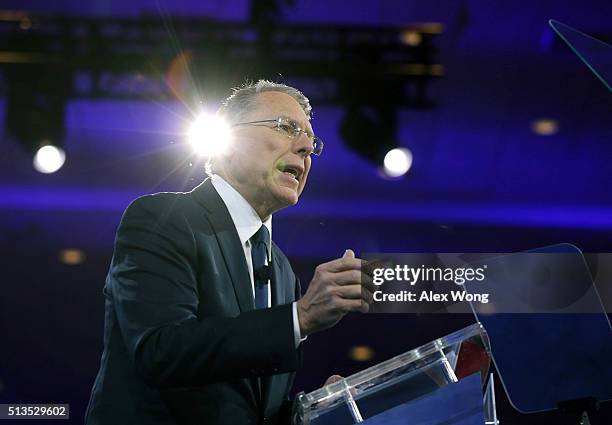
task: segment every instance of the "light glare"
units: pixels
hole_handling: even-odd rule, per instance
[[[61,262],[68,265],[77,265],[83,263],[85,259],[85,255],[83,251],[78,249],[65,249],[60,251],[59,256]]]
[[[405,44],[414,47],[418,46],[422,42],[422,38],[421,34],[415,31],[405,31],[401,33],[401,41]]]
[[[230,140],[230,129],[227,123],[221,118],[215,115],[209,114],[201,114],[194,122],[191,126],[188,132],[188,139],[194,150],[199,155],[209,157],[213,157],[223,153],[229,144]]]
[[[359,346],[355,346],[351,348],[349,352],[349,356],[352,360],[360,362],[364,362],[369,361],[374,357],[374,350],[368,346],[361,345]]]
[[[532,124],[532,131],[536,134],[543,136],[548,136],[556,134],[559,130],[558,121],[548,118],[542,118],[535,120]]]
[[[411,151],[405,148],[394,148],[385,155],[384,162],[384,172],[390,177],[399,177],[407,173],[411,167],[413,159]]]
[[[40,148],[34,156],[33,165],[37,172],[48,174],[58,171],[65,163],[65,154],[62,149],[52,145],[47,145]]]

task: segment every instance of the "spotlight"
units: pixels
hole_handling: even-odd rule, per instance
[[[230,129],[227,123],[221,118],[213,114],[206,113],[199,116],[192,124],[188,132],[188,139],[194,150],[199,156],[212,157],[220,154],[225,151],[230,142]]]
[[[415,47],[421,44],[422,40],[422,38],[421,34],[415,31],[411,31],[407,30],[409,31],[404,31],[400,34],[400,38],[401,42],[409,46],[414,47]]]
[[[49,144],[40,148],[36,153],[33,160],[33,166],[38,172],[48,174],[58,171],[65,163],[65,152],[60,148]]]
[[[70,265],[78,265],[84,262],[85,258],[84,252],[78,249],[65,249],[60,251],[59,256],[60,261],[65,264]]]
[[[395,110],[391,108],[377,105],[361,105],[349,107],[340,124],[340,133],[346,145],[365,159],[372,162],[378,166],[382,165],[385,156],[388,151],[398,146],[396,135],[396,123]]]
[[[371,360],[374,356],[374,350],[368,346],[361,345],[352,347],[349,351],[349,356],[352,360],[360,362],[365,362]]]
[[[533,132],[538,135],[547,136],[552,135],[558,132],[559,130],[557,121],[547,118],[542,118],[534,121],[531,127]]]
[[[384,162],[384,172],[390,177],[400,177],[408,172],[412,165],[413,157],[411,151],[405,148],[394,148],[385,155]]]
[[[64,137],[64,129],[65,107],[71,93],[73,81],[72,73],[60,65],[46,65],[45,72],[41,72],[40,65],[36,64],[21,64],[5,68],[7,84],[5,115],[6,133],[15,138],[33,156],[41,146],[41,141],[51,140],[58,146],[62,145]],[[27,26],[31,22],[25,18]]]

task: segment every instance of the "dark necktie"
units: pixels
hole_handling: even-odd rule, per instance
[[[269,233],[266,227],[263,224],[260,228],[250,240],[251,242],[251,251],[253,270],[255,294],[255,305],[257,309],[266,308],[268,307],[269,275],[269,268],[266,264],[266,261],[268,253],[268,245],[270,238]]]

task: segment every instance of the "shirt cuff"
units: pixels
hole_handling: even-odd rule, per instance
[[[300,344],[302,342],[307,339],[307,336],[303,338],[301,338],[298,315],[297,310],[297,302],[293,302],[292,304],[293,322],[294,333],[295,347],[297,348]]]

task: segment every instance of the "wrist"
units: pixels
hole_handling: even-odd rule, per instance
[[[308,323],[307,316],[305,310],[302,306],[300,301],[296,302],[299,328],[300,334],[302,338],[307,337],[310,333],[310,327]]]

